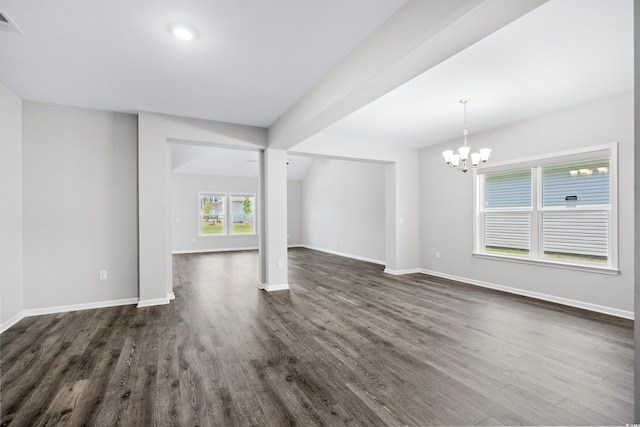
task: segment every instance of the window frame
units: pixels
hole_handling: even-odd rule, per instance
[[[197,205],[198,219],[197,224],[199,237],[216,237],[223,236],[227,235],[227,220],[228,216],[227,213],[228,209],[227,204],[227,193],[218,191],[199,191],[197,198]],[[203,195],[211,195],[222,196],[224,205],[223,213],[221,214],[223,217],[223,222],[222,233],[216,233],[206,234],[202,232],[202,220],[204,215],[201,210],[201,199]]]
[[[229,216],[230,221],[228,222],[229,226],[228,233],[229,236],[249,236],[256,235],[257,223],[257,214],[256,210],[257,202],[257,195],[254,193],[237,192],[231,193],[231,192],[227,194],[228,202]],[[253,207],[252,216],[252,232],[248,233],[233,233],[233,223],[232,200],[230,200],[234,197],[248,197],[253,198],[252,209]]]
[[[198,191],[197,200],[197,216],[198,214],[197,229],[198,237],[209,238],[232,237],[253,236],[258,234],[258,215],[257,211],[258,201],[258,197],[257,193],[241,192],[201,191]],[[215,195],[223,197],[224,205],[223,222],[223,233],[216,233],[206,234],[202,232],[202,221],[203,215],[201,211],[200,200],[203,195]],[[231,197],[253,197],[253,224],[251,233],[233,233],[232,228],[233,227],[232,220],[233,218],[231,202]]]
[[[528,216],[529,226],[528,242],[529,241],[528,253],[521,255],[513,254],[513,256],[522,256],[529,257],[532,250],[531,228],[533,224],[533,206],[535,202],[535,195],[533,192],[533,186],[531,186],[531,197],[529,206],[495,207],[488,210],[483,206],[479,204],[481,211],[478,220],[482,231],[480,236],[482,240],[480,248],[486,248],[485,234],[486,216],[487,213],[491,213],[499,215],[510,215],[515,216],[527,214],[525,215]],[[513,172],[513,173],[527,170],[529,175],[529,184],[534,177],[532,169],[525,167],[517,168],[518,167],[504,171],[495,171],[498,172]],[[482,197],[481,203],[485,200],[484,197],[486,188],[484,179],[481,179],[482,191],[483,199]],[[495,254],[500,254],[500,252],[485,251],[482,253]]]
[[[501,162],[473,170],[473,257],[554,267],[614,275],[619,274],[618,258],[618,143],[603,145],[532,157],[511,161]],[[542,207],[542,167],[595,159],[604,157],[610,157],[610,202],[608,224],[608,247],[607,264],[600,265],[592,263],[544,258],[542,236],[542,215],[546,212],[553,212],[559,210]],[[486,251],[484,243],[484,190],[484,176],[488,173],[503,172],[528,168],[532,169],[532,204],[531,209],[523,209],[531,211],[529,236],[530,244],[528,255],[505,254]],[[577,207],[571,209],[594,212],[603,208]],[[500,212],[500,209],[494,209],[489,212]],[[506,211],[513,211],[511,207]]]

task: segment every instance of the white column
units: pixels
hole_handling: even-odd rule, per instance
[[[260,176],[260,206],[261,210],[260,231],[260,245],[259,288],[269,291],[285,290],[289,289],[288,280],[287,239],[287,163],[286,150],[267,148],[260,156],[261,171]]]
[[[396,162],[386,165],[385,202],[386,241],[385,246],[386,263],[385,272],[392,274],[404,274],[416,272],[420,266],[419,251],[420,247],[419,232],[419,212],[420,206],[419,177],[419,157],[410,151],[397,154]]]
[[[397,234],[396,205],[396,163],[390,163],[385,166],[385,259],[386,263],[385,268],[385,272],[392,272],[398,270],[397,249],[397,243],[396,238]]]
[[[146,114],[139,114],[138,119],[138,211],[139,223],[138,227],[139,239],[139,300],[138,307],[143,307],[170,303],[166,292],[171,284],[171,249],[167,242],[171,235],[167,210],[169,206],[167,186],[167,141],[162,129],[155,125],[153,117]]]

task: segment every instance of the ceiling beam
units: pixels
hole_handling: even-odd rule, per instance
[[[419,75],[546,2],[546,0],[411,0],[334,68],[286,112],[268,128],[268,147],[289,149],[397,87]]]

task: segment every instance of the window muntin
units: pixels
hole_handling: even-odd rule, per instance
[[[251,194],[232,194],[228,197],[230,198],[231,218],[231,234],[255,234],[255,195]]]
[[[199,234],[203,236],[214,235],[221,235],[226,234],[225,223],[225,207],[226,193],[199,193],[200,218],[199,219]]]
[[[556,157],[547,157],[498,166],[478,173],[479,180],[476,189],[479,197],[477,205],[475,244],[476,252],[480,254],[541,262],[617,270],[617,228],[615,224],[617,177],[615,172],[616,158],[616,149],[615,145],[563,154]],[[525,170],[530,170],[532,174],[528,178]],[[531,199],[526,191],[531,188]]]

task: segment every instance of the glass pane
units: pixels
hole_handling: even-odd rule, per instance
[[[515,255],[528,255],[530,246],[530,220],[531,214],[528,212],[515,212],[511,213],[495,212],[488,212],[484,214],[484,236],[485,252],[499,253]]]
[[[231,208],[232,234],[251,234],[255,233],[255,222],[254,220],[255,216],[254,212],[255,196],[251,195],[231,195],[230,198]]]
[[[542,207],[572,207],[590,205],[603,205],[608,206],[610,202],[610,193],[611,183],[609,158],[592,160],[544,167],[542,171]]]
[[[582,211],[572,210],[565,211],[544,212],[542,218],[544,258],[552,259],[606,264],[608,260],[608,211]]]
[[[224,220],[225,206],[225,194],[209,193],[200,193],[200,233],[203,235],[225,234]]]
[[[522,170],[503,172],[485,174],[484,183],[484,195],[485,209],[500,208],[514,208],[531,207],[532,201],[531,168]]]

